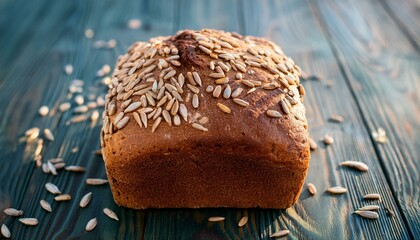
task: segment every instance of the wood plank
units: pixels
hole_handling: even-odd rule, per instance
[[[418,138],[420,131],[420,99],[417,95],[420,91],[420,78],[419,74],[420,58],[419,53],[395,22],[378,5],[370,1],[363,1],[356,4],[351,1],[329,1],[328,4],[319,4],[316,8],[323,23],[337,57],[342,65],[342,69],[356,99],[359,108],[363,114],[363,120],[367,124],[369,133],[381,127],[385,130],[388,136],[388,142],[384,144],[375,143],[375,149],[378,153],[388,181],[412,236],[420,236],[420,191],[419,187],[420,171],[420,142]]]
[[[66,123],[73,115],[70,111],[63,114],[57,112],[54,116],[40,118],[37,112],[39,107],[44,104],[57,111],[57,104],[65,101],[70,80],[77,77],[85,81],[85,99],[89,94],[104,95],[106,88],[95,75],[97,70],[105,63],[113,66],[118,55],[123,53],[135,41],[148,39],[153,36],[173,33],[174,5],[156,1],[133,1],[129,8],[114,1],[105,0],[101,1],[63,4],[41,1],[33,4],[42,6],[36,9],[31,5],[16,1],[10,6],[12,10],[18,6],[22,9],[12,16],[5,32],[22,28],[19,34],[15,34],[2,45],[0,52],[9,54],[13,64],[5,73],[0,96],[0,104],[3,118],[0,130],[1,134],[0,158],[7,167],[0,169],[0,181],[1,209],[11,206],[23,209],[26,217],[37,217],[40,224],[36,227],[23,226],[14,218],[8,217],[1,213],[1,223],[5,222],[12,231],[13,238],[20,239],[65,238],[105,239],[114,238],[118,239],[129,238],[139,239],[143,237],[145,212],[117,207],[113,201],[109,187],[103,186],[97,187],[87,186],[83,183],[87,177],[106,177],[102,159],[92,153],[99,148],[99,126],[90,127],[90,121],[67,126]],[[55,177],[42,173],[41,169],[35,169],[32,159],[22,159],[24,144],[17,144],[17,138],[27,129],[33,126],[53,128],[56,140],[46,144],[43,154],[45,159],[53,157],[63,157],[68,164],[86,166],[88,170],[85,174],[79,174],[64,172]],[[73,199],[69,202],[55,203],[53,196],[45,191],[44,184],[49,181],[57,184],[63,192],[72,194]],[[95,40],[117,39],[117,48],[109,50],[91,48]],[[78,208],[78,204],[82,196],[89,191],[93,192],[92,203],[85,209]],[[143,27],[138,30],[127,30],[127,21],[132,18],[143,19]],[[87,221],[94,217],[98,217],[98,227],[87,235],[84,229]],[[101,211],[105,207],[113,209],[118,215],[120,219],[119,223],[106,217]],[[53,207],[53,213],[46,213],[39,205],[39,199],[47,199]],[[63,66],[68,63],[74,64],[74,72],[70,77],[63,74]],[[83,37],[86,28],[91,28],[95,31],[94,41]],[[13,55],[11,50],[20,47],[12,44],[19,43],[26,38],[25,48]],[[34,21],[37,24],[37,32],[32,31]],[[77,153],[71,153],[74,147],[78,148]],[[31,10],[35,12],[25,17]],[[48,7],[48,13],[43,12]]]
[[[255,34],[268,37],[281,45],[286,53],[292,57],[303,69],[318,76],[323,80],[330,80],[334,84],[328,88],[323,81],[304,81],[307,94],[305,102],[309,124],[310,134],[314,139],[319,139],[325,134],[330,134],[335,138],[335,143],[328,147],[321,146],[317,151],[313,152],[307,181],[315,184],[319,193],[314,197],[310,197],[305,188],[299,201],[294,207],[281,211],[266,211],[260,214],[259,224],[262,238],[275,230],[288,228],[291,232],[291,238],[302,239],[310,238],[341,239],[375,239],[379,238],[402,239],[408,239],[409,235],[405,226],[385,177],[366,128],[356,102],[350,91],[343,75],[314,12],[308,1],[271,1],[263,2],[249,1],[243,6],[245,19],[246,34]],[[370,221],[356,216],[352,212],[359,207],[369,204],[376,203],[362,200],[363,195],[372,192],[380,193],[382,197],[380,217],[377,221]],[[338,163],[351,159],[366,162],[370,169],[367,173],[361,173],[340,167]],[[348,194],[340,196],[332,196],[324,192],[329,186],[342,185],[349,189]],[[345,116],[345,121],[341,124],[332,123],[325,120],[333,114],[339,114]],[[391,208],[396,214],[395,218],[390,218],[385,215],[384,207]]]
[[[400,1],[384,0],[378,1],[383,5],[384,9],[388,12],[391,17],[397,24],[400,29],[401,29],[402,33],[406,35],[408,39],[416,50],[418,52],[420,52],[420,1],[416,0],[405,0],[403,5]]]

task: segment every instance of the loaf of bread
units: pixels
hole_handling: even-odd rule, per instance
[[[265,39],[214,30],[205,29],[198,31],[186,30],[178,32],[175,36],[154,38],[147,42],[138,42],[129,48],[128,53],[118,59],[106,99],[101,136],[101,145],[107,173],[114,198],[117,204],[125,207],[138,209],[153,208],[199,208],[203,207],[264,208],[288,208],[297,201],[307,172],[310,157],[308,131],[303,102],[305,91],[299,80],[300,68],[275,44]]]

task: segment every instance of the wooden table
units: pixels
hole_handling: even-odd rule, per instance
[[[420,62],[419,53],[420,31],[419,2],[415,0],[398,1],[390,0],[322,0],[240,1],[228,0],[206,1],[185,0],[169,1],[160,0],[127,2],[107,0],[61,1],[36,0],[0,0],[0,210],[10,207],[24,210],[24,217],[37,217],[40,223],[36,226],[25,226],[15,218],[0,212],[0,224],[6,224],[11,231],[13,239],[259,239],[268,239],[270,234],[281,229],[290,229],[288,239],[420,239],[420,193],[419,189],[420,141]],[[118,55],[123,54],[131,43],[159,35],[169,35],[186,28],[216,28],[248,35],[264,36],[276,42],[309,74],[316,76],[303,82],[307,93],[305,101],[311,137],[317,141],[326,134],[332,135],[336,143],[327,147],[318,141],[319,148],[313,152],[307,182],[314,183],[319,193],[312,197],[305,186],[297,204],[285,210],[239,209],[170,209],[138,211],[116,207],[108,186],[89,186],[85,184],[86,178],[106,178],[102,157],[93,153],[99,148],[100,122],[92,127],[90,121],[66,125],[73,115],[71,111],[62,113],[57,110],[59,104],[69,100],[68,90],[71,80],[76,78],[84,81],[84,99],[105,94],[106,89],[96,75],[97,70],[105,64],[113,65]],[[57,176],[46,174],[36,166],[29,144],[21,141],[25,131],[31,127],[50,128],[55,136],[55,142],[44,141],[43,160],[61,156],[68,165],[79,165],[87,167],[87,172],[78,174],[61,170]],[[72,201],[56,203],[43,186],[48,182],[54,182],[63,192],[72,194]],[[358,208],[368,204],[380,204],[379,220],[364,219],[352,213]],[[370,171],[363,173],[339,166],[340,162],[351,159],[366,162]],[[348,194],[335,196],[325,193],[327,187],[338,185],[348,187]],[[95,40],[117,40],[116,48],[100,49],[93,47]],[[383,128],[387,135],[387,143],[377,143],[370,133],[379,128]],[[88,192],[93,192],[93,200],[87,208],[79,208],[80,198]],[[382,201],[367,201],[362,199],[363,194],[372,192],[380,193]],[[85,224],[93,217],[98,217],[98,226],[91,232],[85,232]],[[113,209],[119,217],[119,222],[106,217],[101,210],[106,207]],[[52,203],[53,213],[46,212],[38,204],[42,198]],[[142,28],[134,30],[127,27],[129,19],[141,19]],[[47,117],[40,117],[37,110],[45,104],[52,109]],[[327,120],[334,113],[345,117],[344,123],[334,123]],[[208,216],[225,216],[225,222],[208,223]],[[249,216],[249,223],[241,228],[237,227],[238,220],[245,215]],[[67,76],[63,70],[66,64],[73,64],[74,72]],[[93,40],[84,36],[86,28],[94,31]],[[394,213],[393,217],[386,213],[385,207]]]

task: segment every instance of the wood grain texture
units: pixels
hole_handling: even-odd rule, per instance
[[[388,142],[384,144],[374,143],[379,158],[405,220],[412,236],[420,236],[420,196],[419,181],[420,157],[419,153],[420,141],[418,137],[420,133],[420,99],[418,94],[420,90],[420,78],[419,74],[420,56],[416,49],[398,27],[398,26],[376,2],[364,1],[357,4],[351,1],[328,1],[328,3],[316,6],[317,12],[325,25],[325,29],[337,57],[361,112],[370,133],[380,127],[384,128],[388,135]],[[371,14],[374,10],[376,14]]]
[[[420,1],[414,0],[405,0],[403,5],[400,1],[386,0],[380,0],[385,10],[388,12],[390,16],[397,24],[402,33],[406,36],[418,53],[420,51]]]
[[[303,192],[298,203],[293,207],[281,212],[269,211],[262,215],[260,221],[260,228],[269,232],[274,228],[279,229],[289,228],[294,238],[359,239],[363,238],[374,239],[380,236],[390,239],[408,239],[409,237],[401,215],[393,219],[388,218],[383,211],[380,212],[381,218],[376,222],[367,221],[351,214],[357,208],[367,204],[361,197],[365,194],[371,192],[378,192],[384,197],[380,207],[392,207],[394,212],[399,212],[394,200],[391,189],[385,184],[386,178],[382,169],[359,110],[345,79],[323,32],[321,22],[317,20],[317,15],[307,1],[272,1],[261,4],[251,1],[243,7],[245,19],[246,34],[255,34],[268,37],[282,46],[286,54],[290,55],[305,71],[315,74],[324,81],[309,81],[304,82],[307,94],[305,102],[309,124],[310,134],[316,140],[321,138],[325,133],[334,136],[335,143],[327,148],[322,147],[312,154],[310,167],[307,181],[315,184],[319,193],[314,197],[310,197],[307,191]],[[366,162],[370,169],[367,173],[360,173],[345,168],[339,167],[339,163],[350,159]],[[326,188],[336,185],[346,186],[349,190],[348,194],[340,196],[332,196],[324,192]],[[346,119],[342,124],[330,123],[325,120],[333,114],[340,114]],[[333,85],[329,88],[325,86],[325,81],[332,81]],[[273,225],[271,219],[276,219]]]

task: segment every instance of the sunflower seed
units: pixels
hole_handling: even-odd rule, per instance
[[[213,86],[209,85],[208,85],[206,89],[206,92],[211,93],[209,92],[213,92],[214,88]]]
[[[86,180],[86,184],[91,185],[102,185],[108,183],[108,180],[106,179],[93,178],[89,178],[87,179]]]
[[[86,168],[79,166],[69,166],[65,167],[66,170],[70,172],[85,172],[86,170]]]
[[[49,169],[48,165],[45,163],[42,164],[42,169],[44,173],[49,173],[50,172]]]
[[[36,127],[32,128],[31,128],[25,131],[25,136],[28,137],[28,140],[32,140],[37,138],[39,135],[40,129]]]
[[[86,113],[89,109],[86,105],[82,105],[80,106],[79,106],[75,108],[74,108],[73,112],[76,113]]]
[[[248,216],[245,216],[241,218],[238,223],[238,227],[243,227],[248,221]]]
[[[365,206],[358,209],[360,211],[373,211],[378,210],[381,208],[377,205],[367,205],[369,206]]]
[[[66,66],[65,64],[64,70],[67,75],[71,75],[73,71],[73,66],[71,64],[67,64]],[[91,29],[87,29],[89,30],[93,32]]]
[[[382,128],[378,128],[377,131],[372,131],[372,136],[375,140],[376,142],[381,143],[385,143],[387,142],[387,138],[385,130]]]
[[[364,195],[363,199],[364,197],[364,199],[375,200],[380,199],[380,195],[376,193],[371,193],[373,194],[368,194]]]
[[[104,208],[103,210],[104,214],[108,216],[108,217],[117,221],[119,221],[118,217],[115,212],[114,212],[108,208]]]
[[[192,126],[194,128],[198,130],[200,130],[206,132],[209,130],[203,126],[202,125],[197,123],[193,123]]]
[[[5,210],[4,208],[4,212],[6,215],[13,216],[19,216],[23,215],[24,212],[22,210],[18,210],[13,208],[6,208]]]
[[[313,151],[317,149],[318,146],[317,145],[316,141],[311,138],[309,140],[310,145],[310,149]]]
[[[181,121],[179,115],[175,115],[173,118],[173,122],[175,126],[179,126],[181,123]]]
[[[133,102],[135,103],[131,103],[124,111],[125,113],[132,112],[138,109],[141,105],[141,103],[139,102]]]
[[[277,118],[281,117],[282,116],[280,112],[273,110],[267,110],[266,114],[270,117]]]
[[[307,185],[309,192],[313,195],[315,195],[317,191],[315,186],[311,183],[308,183]]]
[[[71,107],[71,104],[67,102],[60,104],[59,107],[60,112],[64,112],[68,111]]]
[[[337,187],[332,187],[327,189],[327,193],[328,192],[332,194],[342,194],[347,192],[347,189],[339,186],[335,186]]]
[[[156,131],[156,130],[160,124],[162,120],[162,117],[158,117],[154,122],[152,128],[152,133]]]
[[[344,166],[354,168],[360,171],[368,171],[369,168],[368,167],[365,163],[354,161],[346,161],[341,163],[340,162],[340,166]]]
[[[202,85],[202,81],[198,73],[197,72],[193,72],[192,74],[195,81],[201,88]]]
[[[97,219],[95,218],[94,218],[90,220],[87,224],[85,228],[86,231],[91,231],[96,227],[97,223]]]
[[[11,233],[8,227],[4,224],[2,224],[1,228],[1,232],[2,234],[5,238],[9,238],[11,237]]]
[[[46,201],[44,200],[41,200],[40,203],[41,207],[45,210],[49,212],[53,212],[52,211],[51,205]]]
[[[35,218],[20,218],[19,221],[24,224],[27,225],[34,226],[38,224],[38,220]]]
[[[54,167],[54,163],[53,165],[52,163],[48,161],[47,164],[49,171],[50,172],[54,175],[57,175],[57,171],[55,165]]]
[[[88,192],[90,193],[85,194],[80,201],[79,206],[83,208],[85,208],[90,202],[92,198],[92,192]]]
[[[240,87],[236,89],[235,89],[231,95],[232,98],[236,98],[242,93],[243,89],[244,88],[240,88]]]
[[[44,116],[48,115],[49,111],[49,108],[46,106],[42,106],[41,108],[40,106],[38,113],[39,111],[39,115]]]
[[[46,183],[45,186],[46,190],[53,194],[61,194],[61,193],[57,186],[51,183]]]
[[[54,164],[60,163],[64,162],[64,159],[62,158],[51,158],[53,159],[49,159],[48,161]]]
[[[216,86],[214,90],[212,95],[214,96],[212,97],[218,98],[220,96],[221,92],[222,89],[220,85],[219,85],[217,86]]]
[[[221,103],[217,103],[217,106],[225,113],[229,113],[227,114],[231,113],[231,109],[225,105]]]
[[[83,105],[84,101],[84,97],[82,95],[78,95],[75,97],[75,101],[77,105]]]
[[[238,98],[234,98],[233,101],[237,104],[244,107],[248,107],[249,105],[249,103],[243,100]]]
[[[188,118],[188,111],[185,105],[181,103],[179,106],[179,112],[182,118],[187,122]]]
[[[225,219],[225,217],[213,216],[215,217],[209,217],[208,220],[210,222],[215,222],[224,221]]]
[[[291,232],[288,230],[281,230],[279,231],[278,231],[270,235],[270,238],[276,238],[283,237],[289,234]]]
[[[71,200],[71,195],[69,194],[61,194],[63,195],[59,195],[54,198],[56,201],[67,201]]]
[[[330,145],[334,143],[334,139],[329,135],[325,135],[323,139],[323,141],[326,145]]]
[[[340,115],[336,114],[331,115],[328,119],[330,122],[340,123],[344,121],[344,117]]]
[[[353,212],[361,216],[362,217],[370,219],[378,219],[379,217],[378,213],[373,211],[362,211],[356,210],[358,211]]]
[[[198,108],[199,106],[199,98],[197,94],[195,94],[193,95],[192,104],[194,108]]]
[[[227,85],[223,93],[223,97],[226,99],[229,99],[231,96],[231,91],[232,93],[230,85]]]
[[[290,110],[288,105],[287,104],[285,99],[282,99],[280,102],[280,104],[282,108],[283,111],[286,115],[290,113]]]
[[[225,84],[229,82],[229,78],[227,77],[222,77],[224,78],[220,78],[216,80],[215,79],[215,83],[221,85]]]

